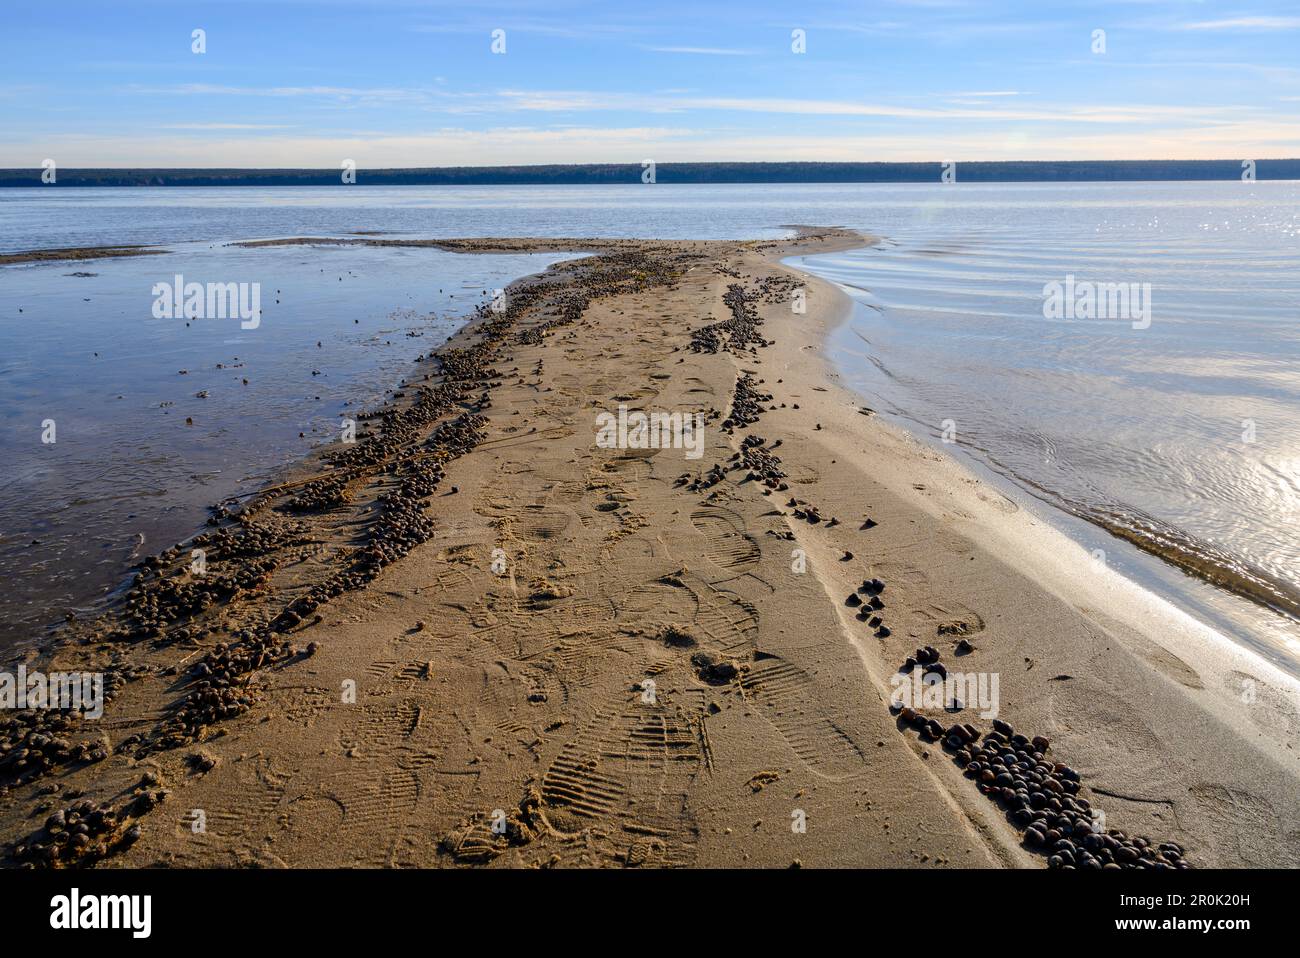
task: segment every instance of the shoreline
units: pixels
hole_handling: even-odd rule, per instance
[[[343,475],[306,482],[290,503],[263,494],[224,520],[210,542],[222,589],[208,591],[167,554],[141,586],[135,623],[90,626],[46,664],[95,657],[123,679],[103,723],[113,731],[102,760],[51,759],[57,774],[99,801],[127,794],[96,858],[110,865],[542,864],[1031,866],[1046,858],[1021,844],[1023,831],[949,759],[963,750],[915,734],[886,709],[894,675],[913,647],[933,643],[951,668],[1001,674],[1002,719],[1050,739],[1054,760],[1074,767],[1114,828],[1178,844],[1196,865],[1294,864],[1296,713],[1273,678],[1250,673],[1259,695],[1247,715],[1232,714],[1204,679],[1225,660],[1178,656],[1149,637],[1164,623],[1082,607],[1110,596],[1071,586],[1068,561],[1038,528],[1040,569],[1008,526],[1024,520],[1002,497],[919,444],[862,415],[825,362],[825,337],[848,302],[834,286],[780,264],[780,257],[855,245],[856,235],[825,229],[788,239],[738,242],[555,240],[427,241],[444,248],[596,251],[510,286],[508,316],[480,315],[416,370],[387,411],[363,421]],[[709,413],[705,458],[685,461],[670,451],[594,449],[591,417],[621,403]],[[0,838],[32,846],[32,808],[50,800],[43,778],[4,788]],[[869,625],[846,599],[862,580],[883,580],[882,629]],[[187,809],[208,808],[215,823],[201,838],[176,822]],[[791,319],[789,296],[803,285],[809,310]],[[930,711],[931,719],[988,725],[972,716]],[[345,681],[355,682],[356,702],[335,701]],[[13,772],[11,748],[0,756],[0,776]]]
[[[1001,537],[1004,541],[1003,555],[1028,577],[1041,578],[1059,592],[1072,594],[1076,602],[1088,601],[1098,606],[1115,601],[1115,589],[1122,597],[1122,608],[1135,626],[1153,632],[1172,629],[1176,638],[1166,644],[1200,660],[1204,671],[1219,672],[1250,667],[1261,672],[1289,695],[1300,695],[1300,678],[1268,660],[1257,650],[1235,640],[1177,607],[1173,602],[1117,571],[1099,568],[1083,546],[1061,526],[1025,508],[1036,503],[1055,511],[1061,508],[1048,501],[1032,497],[1011,480],[989,470],[991,476],[1003,478],[1009,488],[1004,493],[974,468],[989,469],[977,457],[968,462],[936,447],[903,425],[873,414],[871,425],[889,435],[887,442],[907,455],[907,446],[913,446],[921,480],[951,496],[969,484],[980,490],[973,502],[966,496],[957,506],[968,511],[959,519],[978,528],[977,535]],[[812,281],[823,283],[844,299],[844,311],[838,320],[824,325],[818,346],[825,349],[832,334],[849,322],[852,300],[827,281],[790,264],[788,268]],[[823,358],[826,380],[837,385],[846,404],[861,405],[863,397],[850,387],[842,384],[843,376],[832,357]],[[1004,510],[981,497],[988,492],[1007,501],[1013,521],[1004,520]],[[936,509],[924,494],[911,497],[937,517],[952,505]],[[906,482],[896,482],[891,491],[905,495],[919,483],[909,476]],[[1063,514],[1102,532],[1109,532],[1105,526],[1062,510]],[[1023,495],[1024,502],[1014,502],[1008,493]],[[1159,559],[1160,555],[1142,549],[1143,554]],[[1199,580],[1212,587],[1222,588],[1209,580]]]
[[[61,439],[112,411],[113,439],[85,435],[53,448],[29,447],[17,419],[8,434],[16,496],[0,512],[6,534],[0,546],[0,568],[14,577],[14,587],[0,604],[0,649],[30,645],[69,616],[99,615],[107,595],[129,581],[133,564],[202,530],[214,502],[262,487],[270,473],[338,435],[339,419],[379,404],[411,371],[416,358],[444,341],[474,309],[481,289],[495,289],[569,255],[509,254],[467,258],[454,252],[333,249],[237,250],[202,246],[171,246],[172,255],[72,263],[47,262],[7,267],[10,352],[5,368],[19,420],[57,406]],[[265,328],[224,334],[223,323],[168,323],[131,310],[156,280],[170,281],[186,263],[210,275],[262,277]],[[333,262],[346,279],[332,287],[315,281]]]
[[[1222,602],[1212,619],[1221,627],[1225,618],[1244,634],[1269,635],[1271,640],[1255,642],[1243,637],[1241,643],[1285,659],[1293,676],[1300,677],[1300,659],[1295,658],[1295,627],[1300,625],[1300,586],[1251,558],[1246,550],[1213,543],[1186,528],[1127,503],[1107,505],[1108,498],[1073,494],[1047,477],[1038,479],[1015,463],[1014,455],[999,461],[1007,446],[997,450],[961,441],[954,450],[964,462],[976,465],[977,474],[1015,496],[1023,506],[1028,498],[1046,505],[1050,513],[1071,521],[1061,527],[1085,525],[1104,543],[1112,540],[1158,561],[1164,569],[1143,576],[1147,586],[1159,581],[1166,595],[1179,593],[1170,583],[1182,576],[1218,595],[1217,599],[1194,598],[1190,589],[1175,600],[1205,610],[1207,603]],[[871,322],[869,310],[880,309],[857,298],[865,289],[846,284],[856,312],[835,330],[835,345],[845,355],[843,372],[858,384],[866,401],[882,403],[891,422],[924,439],[929,447],[945,455],[950,450],[934,441],[938,427],[919,420],[918,397],[904,386],[868,383],[871,367],[864,364],[868,353],[876,352],[858,327]],[[805,271],[838,282],[833,259],[830,264],[806,263]],[[1241,602],[1250,609],[1233,615],[1230,605]],[[785,264],[799,271],[799,262]],[[1293,632],[1290,642],[1284,633]]]
[[[1156,742],[1163,748],[1208,718],[1229,728],[1224,744],[1251,742],[1294,774],[1296,758],[1292,744],[1300,728],[1296,705],[1300,681],[1249,648],[1227,638],[1120,573],[1102,568],[1069,535],[1030,513],[970,471],[969,466],[932,447],[903,427],[872,415],[865,430],[855,420],[863,397],[842,383],[842,376],[825,350],[833,331],[849,320],[850,298],[830,282],[792,266],[785,267],[842,300],[839,316],[802,341],[798,351],[819,355],[820,372],[838,393],[841,424],[870,435],[865,444],[843,444],[874,464],[872,479],[935,525],[975,542],[990,542],[989,549],[1032,588],[1049,592],[1077,616],[1086,636],[1119,643],[1123,651],[1106,648],[1113,672],[1088,693],[1103,700],[1095,709],[1078,704],[1083,712],[1126,719],[1125,713],[1141,712],[1138,724],[1150,724],[1132,737],[1135,750],[1149,758]],[[1201,789],[1208,806],[1211,795],[1223,801],[1225,817],[1246,820],[1257,814],[1270,819],[1268,803],[1248,801],[1249,793],[1216,786]],[[1070,659],[1098,665],[1101,650],[1090,647],[1091,656],[1071,654]],[[1051,695],[1027,711],[1051,717]],[[1122,748],[1100,742],[1098,751],[1117,760]],[[1154,788],[1145,795],[1126,793],[1137,803],[1156,803]],[[1140,682],[1157,680],[1166,688],[1143,691]],[[1032,654],[1037,643],[1020,638],[1015,644]],[[1139,759],[1123,762],[1127,774],[1137,774]],[[1046,648],[1061,653],[1062,639],[1048,639]],[[1079,682],[1078,672],[1049,679]],[[1029,671],[1039,664],[1035,656],[1023,655]],[[1196,762],[1194,753],[1163,758]],[[800,371],[808,366],[793,362],[784,368]],[[911,552],[916,544],[904,541],[901,552]],[[1128,677],[1115,666],[1131,668],[1136,675]],[[834,414],[827,408],[821,422]]]
[[[1168,607],[1168,615],[1179,623],[1177,629],[1210,636],[1274,673],[1293,693],[1300,695],[1300,660],[1275,642],[1249,634],[1232,635],[1234,625],[1239,633],[1247,624],[1228,617],[1228,613],[1175,589],[1176,577],[1185,577],[1222,601],[1243,602],[1246,606],[1294,621],[1288,612],[1247,588],[1237,588],[1212,574],[1198,574],[1195,563],[1188,564],[1106,522],[1103,516],[1072,508],[1058,497],[1015,474],[998,470],[993,463],[961,444],[946,448],[934,442],[920,421],[896,411],[876,414],[879,422],[917,442],[927,452],[956,462],[976,480],[1015,502],[1019,508],[1039,511],[1039,518],[1071,543],[1086,550],[1085,541],[1105,543],[1112,539],[1131,549],[1135,557],[1152,563],[1157,569],[1141,578],[1125,571],[1116,573],[1128,586],[1151,594],[1154,600]],[[823,347],[833,348],[832,339],[852,325],[852,310],[862,307],[843,291],[846,309],[839,322],[827,328]],[[827,376],[841,382],[853,376],[852,369],[827,358]],[[795,272],[836,284],[791,262],[782,264]],[[859,402],[871,397],[846,384],[842,387]],[[1084,575],[1091,564],[1080,560],[1078,573]],[[1172,574],[1167,580],[1158,575],[1163,569]],[[1196,611],[1180,608],[1180,601]]]
[[[160,246],[125,245],[119,246],[73,247],[27,250],[8,253],[0,252],[0,265],[12,265],[36,262],[59,261],[77,262],[97,259],[164,254],[170,251]]]

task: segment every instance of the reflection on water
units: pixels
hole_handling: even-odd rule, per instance
[[[499,273],[484,260],[420,250],[259,250],[253,260],[214,244],[236,239],[381,231],[412,236],[629,236],[675,238],[764,238],[792,223],[842,225],[885,237],[879,246],[809,261],[807,267],[840,282],[863,306],[834,342],[844,369],[875,405],[936,439],[948,419],[963,450],[1043,499],[1267,603],[1291,608],[1300,578],[1300,329],[1300,183],[1215,183],[693,185],[429,187],[70,189],[0,189],[0,250],[118,243],[169,244],[174,256],[0,270],[0,449],[10,481],[0,518],[0,573],[20,569],[25,581],[61,580],[69,566],[20,551],[32,539],[73,542],[115,570],[134,547],[128,528],[144,531],[147,551],[189,534],[190,500],[203,505],[299,446],[298,431],[323,436],[347,403],[367,402],[450,327],[422,317],[460,311],[436,291],[468,284],[467,295],[538,267],[503,257]],[[159,274],[226,271],[237,264],[286,292],[281,305],[263,296],[266,321],[256,335],[227,328],[150,325],[138,284]],[[1214,589],[1102,536],[1110,560],[1246,642],[1300,652],[1296,621]],[[1152,313],[1149,329],[1121,320],[1044,319],[1043,285],[1071,277],[1094,283],[1151,283]],[[49,408],[74,409],[55,449],[34,449],[32,437]],[[111,530],[88,517],[111,513],[131,520]],[[1075,523],[1071,533],[1086,540],[1098,527]]]
[[[1299,652],[1295,619],[1300,618],[1300,334],[1300,245],[1276,231],[1251,232],[1252,211],[1238,208],[1221,230],[1204,229],[1204,212],[1185,209],[1165,212],[1160,226],[1125,234],[1098,228],[1083,231],[1087,210],[1041,215],[1019,235],[986,226],[977,240],[951,236],[941,255],[928,231],[904,232],[879,247],[797,260],[794,264],[841,284],[861,306],[835,339],[840,363],[872,401],[940,442],[946,437],[1019,486],[1194,575],[1276,611],[1242,614],[1237,620]],[[1152,310],[1150,328],[1122,319],[1046,319],[1043,286],[1068,274],[1096,282],[1151,283]]]
[[[294,247],[247,250],[204,245],[179,247],[173,254],[126,259],[0,267],[0,450],[5,479],[0,517],[0,647],[37,636],[52,617],[86,607],[120,583],[132,564],[191,535],[203,525],[209,506],[230,495],[255,489],[274,471],[320,442],[338,438],[343,418],[373,402],[409,372],[413,358],[442,344],[487,293],[570,255],[461,255],[430,250],[386,250]],[[189,282],[260,282],[262,315],[255,329],[242,329],[240,319],[160,319],[153,317],[153,284],[172,281],[177,272]]]

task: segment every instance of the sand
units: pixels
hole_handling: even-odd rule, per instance
[[[190,573],[192,542],[165,555],[142,577],[127,611],[71,626],[59,647],[31,658],[29,668],[104,668],[118,688],[102,719],[57,728],[44,773],[10,728],[0,736],[0,834],[9,863],[145,866],[461,866],[1044,867],[1048,858],[953,759],[956,749],[926,738],[887,707],[900,666],[919,646],[934,646],[949,672],[999,677],[998,720],[1051,742],[1044,760],[1113,829],[1180,847],[1193,867],[1295,865],[1300,861],[1296,691],[1285,677],[1133,587],[956,463],[884,424],[838,383],[823,344],[849,307],[839,290],[781,266],[781,257],[847,248],[871,239],[840,230],[803,229],[793,241],[693,242],[493,239],[424,243],[466,251],[571,250],[597,254],[512,286],[505,314],[487,312],[419,366],[384,416],[361,420],[358,443],[300,465],[203,539],[208,571]],[[700,458],[681,448],[601,448],[598,415],[626,409],[706,415]],[[41,823],[47,815],[87,802],[105,806],[74,851]],[[926,718],[991,730],[991,718],[970,702],[959,712],[924,708]],[[739,290],[762,324],[731,323]]]
[[[0,253],[0,265],[10,265],[39,262],[56,261],[76,261],[162,254],[169,251],[159,248],[130,245],[110,247],[84,247],[31,250],[8,253]]]

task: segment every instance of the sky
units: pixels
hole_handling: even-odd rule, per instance
[[[7,0],[0,21],[0,167],[128,167],[339,168],[344,159],[364,168],[604,162],[768,161],[944,161],[1014,159],[1248,159],[1300,157],[1300,1],[997,0],[863,0],[848,2],[632,0],[516,2],[420,0],[65,0],[55,5]],[[204,30],[205,51],[195,52],[194,30]]]

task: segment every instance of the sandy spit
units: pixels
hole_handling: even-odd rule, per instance
[[[161,248],[133,245],[122,246],[58,248],[21,251],[8,253],[0,253],[0,265],[11,265],[38,262],[59,261],[76,261],[162,254],[170,251]]]
[[[357,443],[327,449],[239,508],[218,512],[208,533],[147,563],[123,606],[99,621],[71,624],[57,647],[28,655],[27,669],[104,671],[112,698],[100,720],[18,712],[0,718],[0,838],[7,866],[463,866],[1044,867],[1049,857],[955,756],[971,745],[934,737],[888,707],[905,661],[929,645],[950,675],[997,677],[997,719],[1026,737],[1073,808],[1192,866],[1296,865],[1300,857],[1295,694],[1284,678],[1141,594],[956,464],[876,420],[835,379],[823,343],[848,308],[839,290],[780,265],[781,258],[870,242],[844,230],[801,229],[792,241],[729,242],[482,239],[425,243],[462,251],[571,250],[596,254],[511,286],[503,313],[488,310],[417,367],[392,404],[360,420]],[[676,433],[666,449],[602,442],[599,431],[618,410],[703,416],[702,445]],[[961,707],[919,709],[941,727],[993,731],[989,704],[962,695]],[[278,240],[411,246],[411,240]]]

